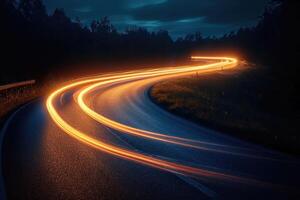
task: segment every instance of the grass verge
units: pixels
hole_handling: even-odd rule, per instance
[[[26,86],[12,88],[0,91],[0,103],[1,101],[0,108],[0,119],[2,118],[8,113],[15,108],[33,99],[38,97],[41,91],[41,89],[36,85],[28,85]]]
[[[236,69],[226,71],[222,71],[213,74],[199,75],[196,73],[192,76],[168,80],[154,85],[150,91],[150,95],[153,101],[167,110],[182,117],[186,118],[195,122],[249,141],[279,150],[283,152],[300,155],[300,139],[297,125],[300,121],[296,114],[286,110],[289,100],[285,98],[281,87],[275,87],[269,83],[273,80],[268,80],[270,76],[263,69],[248,65],[244,65]]]

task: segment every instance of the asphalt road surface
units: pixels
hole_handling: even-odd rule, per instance
[[[148,92],[152,85],[159,81],[198,72],[219,73],[220,68],[233,67],[235,63],[229,63],[233,60],[215,58],[216,62],[194,68],[185,66],[176,71],[172,68],[144,72],[137,71],[116,76],[115,74],[84,79],[73,82],[50,97],[41,98],[24,105],[13,113],[2,128],[4,138],[2,146],[2,171],[5,194],[8,199],[299,199],[300,160],[295,158],[242,141],[195,124],[166,112],[151,101]]]

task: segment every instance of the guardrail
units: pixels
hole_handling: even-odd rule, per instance
[[[1,148],[2,150],[2,145],[4,136],[5,128],[6,130],[7,123],[5,123],[3,127],[0,127],[0,199],[6,199],[6,195],[5,190],[3,177],[2,170],[2,157],[1,155],[2,153]],[[9,84],[3,85],[0,86],[0,92],[4,91],[9,89],[16,88],[24,86],[32,85],[36,83],[36,81],[34,80],[29,80],[27,81],[23,81]],[[11,115],[10,118],[9,117],[8,122],[12,117]]]
[[[36,83],[36,81],[34,80],[27,80],[29,81],[25,81],[13,83],[0,86],[0,91],[6,90],[9,89],[23,86],[32,85]]]

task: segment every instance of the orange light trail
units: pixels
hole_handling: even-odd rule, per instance
[[[209,148],[202,146],[190,144],[191,143],[195,143],[215,145],[217,144],[205,142],[188,139],[179,137],[171,136],[166,134],[158,133],[153,132],[139,129],[122,124],[116,121],[110,119],[96,112],[89,107],[87,105],[84,101],[84,97],[90,92],[96,88],[114,83],[117,83],[123,81],[128,81],[128,79],[138,79],[142,76],[135,76],[133,77],[128,77],[110,80],[97,83],[85,88],[79,92],[79,95],[77,95],[76,100],[80,107],[84,112],[95,120],[104,125],[111,128],[125,133],[161,141],[193,148],[204,150],[213,151],[221,153],[225,153],[243,156],[253,157],[258,158],[258,157],[245,154],[229,152],[227,151]],[[216,145],[218,146],[223,146],[228,147],[223,145]]]
[[[49,113],[54,122],[67,134],[83,143],[112,155],[140,163],[157,168],[177,173],[210,178],[215,178],[225,180],[229,180],[243,183],[265,185],[267,183],[255,180],[208,170],[189,166],[156,158],[109,144],[89,136],[85,133],[75,128],[64,120],[58,113],[54,105],[55,99],[65,92],[73,88],[87,84],[96,83],[81,90],[77,98],[78,104],[84,112],[97,121],[111,128],[119,131],[165,142],[197,148],[195,145],[188,144],[188,142],[196,142],[193,140],[161,134],[148,131],[142,130],[122,124],[107,118],[97,113],[88,107],[84,102],[84,96],[90,91],[99,86],[108,84],[117,83],[121,81],[128,81],[144,79],[153,77],[180,76],[188,74],[197,71],[201,73],[216,71],[235,67],[238,61],[234,58],[220,57],[198,57],[191,57],[195,60],[203,59],[208,60],[214,60],[219,61],[211,64],[192,66],[186,66],[170,68],[165,68],[139,71],[139,70],[131,72],[112,74],[76,81],[60,88],[52,93],[47,99],[46,105]]]

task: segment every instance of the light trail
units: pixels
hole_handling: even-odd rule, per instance
[[[97,83],[83,89],[79,93],[76,98],[76,101],[84,112],[95,120],[104,125],[111,128],[122,132],[123,133],[130,134],[150,139],[158,140],[160,141],[188,147],[203,150],[234,155],[243,156],[262,159],[267,159],[269,158],[262,157],[246,154],[228,151],[210,148],[203,146],[196,145],[190,144],[193,143],[218,146],[224,147],[228,147],[230,146],[206,142],[195,140],[183,138],[161,133],[157,133],[136,128],[122,124],[116,121],[110,119],[96,112],[89,107],[84,101],[84,97],[88,95],[92,91],[97,88],[103,86],[124,81],[127,81],[133,77],[126,77],[124,78],[114,79]],[[137,79],[142,78],[138,76],[135,76],[132,78]],[[244,148],[238,148],[241,149],[246,149]]]
[[[194,71],[195,67],[191,68],[193,69],[188,69],[189,71],[185,68],[175,69],[158,72],[150,73],[146,75],[144,74],[136,73],[129,77],[125,77],[99,82],[88,87],[82,90],[76,98],[79,105],[84,112],[97,121],[113,129],[127,133],[130,133],[134,135],[143,137],[162,141],[194,148],[200,148],[200,147],[186,143],[182,143],[184,142],[203,143],[204,142],[172,136],[165,134],[161,134],[143,130],[132,127],[119,123],[99,114],[86,105],[84,101],[84,97],[90,92],[96,88],[114,83],[123,82],[127,81],[134,80],[156,76],[164,76],[166,75],[171,76],[178,73],[185,73],[190,71]],[[216,67],[216,63],[211,65],[202,66],[202,72],[207,72],[213,70],[220,70],[218,65],[216,69],[211,67]],[[204,143],[206,144],[211,144],[213,143]],[[201,149],[205,149],[202,146]],[[229,63],[232,64],[234,63]]]
[[[179,137],[173,136],[163,133],[157,133],[140,129],[126,125],[110,119],[101,114],[96,112],[87,105],[84,100],[87,95],[92,91],[96,89],[118,83],[126,82],[130,80],[140,79],[142,77],[138,75],[131,77],[126,77],[98,82],[87,87],[79,91],[75,98],[76,101],[80,107],[85,113],[98,122],[106,126],[119,131],[122,133],[160,141],[183,146],[200,150],[209,151],[220,153],[233,155],[240,156],[257,159],[262,159],[269,160],[278,161],[277,159],[266,157],[249,154],[237,152],[212,148],[205,146],[206,145],[229,148],[237,150],[248,150],[250,149],[239,147],[234,147],[226,145],[212,143],[195,140]],[[192,57],[193,60],[203,59],[210,60],[214,60],[210,57]],[[226,62],[232,63],[228,60],[223,59],[225,63]],[[173,75],[168,74],[167,78],[168,77]],[[143,75],[142,78],[146,78]],[[222,58],[217,58],[221,60]]]
[[[221,57],[198,57],[191,57],[197,60],[202,59],[219,61],[211,64],[192,66],[188,66],[138,71],[114,74],[77,81],[64,86],[50,94],[47,100],[46,104],[49,114],[53,120],[64,132],[83,143],[112,155],[140,163],[157,168],[177,173],[209,178],[213,178],[244,183],[260,185],[268,185],[270,184],[255,180],[208,170],[189,166],[156,158],[129,150],[100,141],[77,129],[68,123],[60,116],[55,108],[54,103],[55,99],[61,94],[75,87],[92,83],[96,83],[82,90],[77,97],[78,103],[83,110],[91,117],[107,126],[116,130],[137,135],[140,136],[157,140],[185,146],[193,147],[195,146],[187,143],[188,142],[196,142],[193,140],[146,131],[124,125],[102,116],[90,109],[84,102],[84,95],[95,88],[102,85],[116,83],[122,81],[129,81],[143,79],[153,77],[180,76],[197,71],[203,73],[216,71],[231,68],[236,66],[237,60],[233,58]]]

